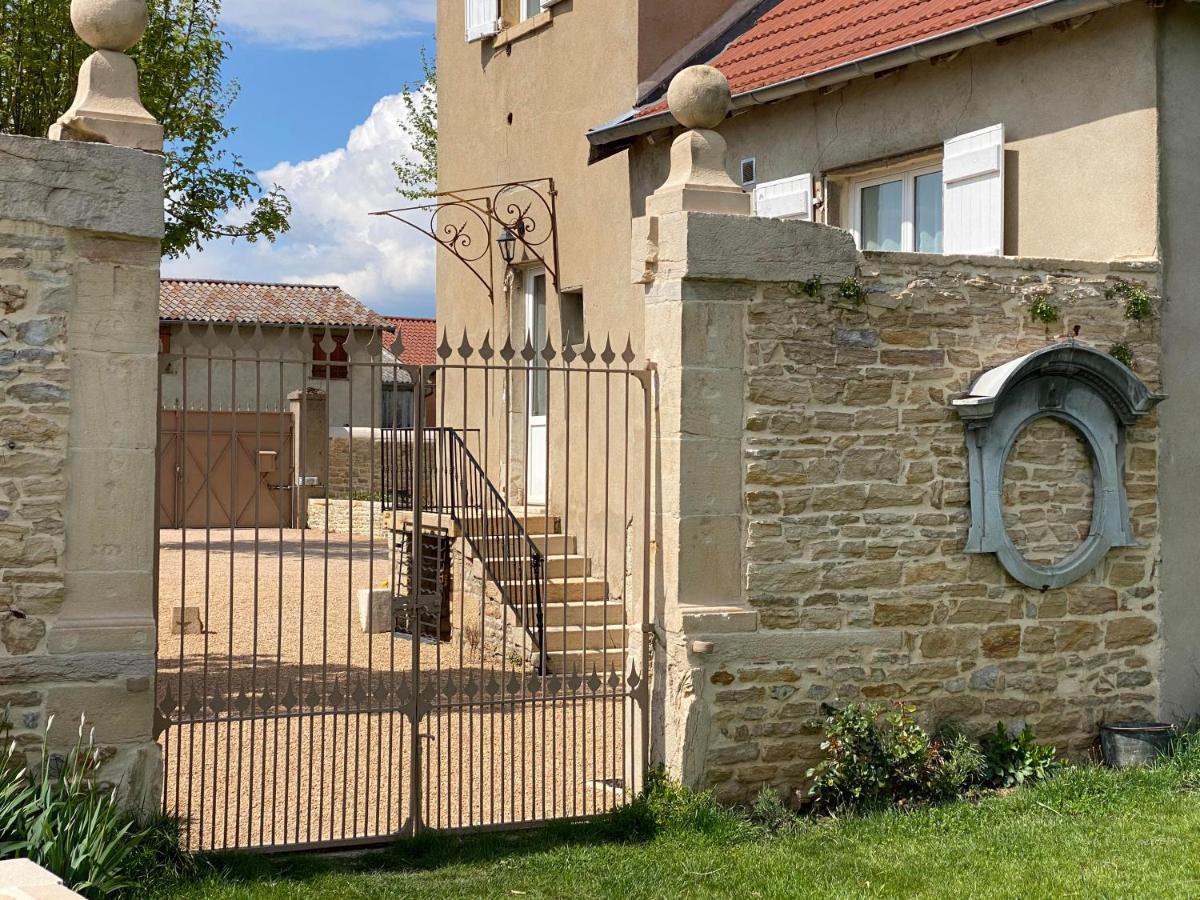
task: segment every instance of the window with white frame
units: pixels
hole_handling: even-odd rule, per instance
[[[865,250],[942,253],[944,249],[943,179],[941,164],[936,164],[853,181],[850,185],[851,199],[851,229],[860,248]]]
[[[530,19],[540,14],[543,8],[542,0],[520,0],[521,6],[521,21]]]

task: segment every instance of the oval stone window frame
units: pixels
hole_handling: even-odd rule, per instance
[[[1084,344],[1070,341],[1049,346],[998,367],[980,376],[966,396],[952,402],[966,426],[971,522],[966,548],[967,553],[993,553],[1013,578],[1029,587],[1045,591],[1074,583],[1092,571],[1112,548],[1135,545],[1124,484],[1125,429],[1150,411],[1166,397],[1152,392],[1132,371],[1110,356]],[[1093,468],[1093,511],[1088,537],[1067,556],[1052,565],[1038,565],[1027,560],[1011,539],[1003,520],[1004,468],[1013,447],[1024,430],[1041,418],[1057,419],[1074,428],[1089,445]]]

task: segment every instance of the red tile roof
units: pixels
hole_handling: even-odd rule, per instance
[[[386,322],[399,329],[402,352],[399,358],[400,363],[408,365],[436,365],[439,361],[436,351],[438,340],[436,320],[425,318],[403,317],[387,317]],[[390,352],[394,345],[395,337],[394,333],[386,332],[383,337],[384,349]]]
[[[1046,0],[782,0],[709,62],[728,77],[734,96],[864,60],[877,55],[968,28],[1036,6],[1045,5]],[[639,109],[638,116],[649,116],[667,109],[663,100]]]
[[[203,280],[163,279],[160,291],[160,318],[169,321],[184,321],[305,325],[333,325],[370,328],[387,328],[387,320],[338,287],[333,286],[272,284]]]

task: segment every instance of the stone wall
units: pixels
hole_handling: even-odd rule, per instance
[[[380,441],[367,437],[356,437],[352,440],[344,435],[347,429],[337,429],[339,435],[330,437],[328,455],[328,474],[327,497],[343,499],[364,499],[371,494],[379,495],[382,490],[381,455],[382,445]]]
[[[158,287],[163,207],[161,156],[105,146],[0,136],[0,473],[0,707],[11,706],[12,737],[30,753],[53,715],[52,748],[60,753],[73,744],[81,715],[87,717],[106,760],[104,774],[133,806],[157,807],[161,772],[153,731],[155,632],[153,601]]]
[[[390,538],[393,518],[391,513],[383,510],[381,503],[362,500],[352,501],[341,499],[313,499],[308,500],[308,528],[323,533],[327,531],[331,534],[352,535],[356,539],[366,540],[366,536],[373,531],[377,539],[385,541]]]
[[[1158,704],[1157,429],[1154,415],[1129,431],[1127,488],[1139,547],[1113,551],[1088,578],[1067,588],[1044,593],[1021,586],[1005,573],[994,556],[963,553],[969,519],[964,427],[948,403],[985,370],[1043,346],[1058,333],[1073,334],[1103,349],[1120,340],[1132,346],[1137,373],[1154,388],[1159,384],[1158,328],[1126,321],[1122,302],[1104,296],[1117,277],[1145,283],[1158,294],[1155,267],[868,254],[863,264],[864,303],[842,300],[837,282],[809,297],[801,284],[759,284],[746,308],[747,371],[744,455],[746,602],[759,613],[759,639],[774,642],[775,654],[722,665],[704,673],[712,691],[714,725],[706,779],[730,796],[745,796],[762,780],[794,786],[817,755],[817,736],[809,724],[825,703],[867,700],[913,702],[931,723],[953,717],[977,729],[1024,720],[1041,736],[1079,753],[1090,748],[1102,719],[1154,716]],[[1059,558],[1085,535],[1091,496],[1090,458],[1069,427],[1043,423],[1026,433],[1009,459],[1005,517],[1031,555]],[[1051,327],[1032,321],[1028,308],[1036,297],[1058,304],[1063,319]]]

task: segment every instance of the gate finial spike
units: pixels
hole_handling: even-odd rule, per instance
[[[551,338],[547,336],[545,343],[540,352],[541,357],[548,363],[555,359],[557,355],[552,342]]]
[[[479,349],[479,355],[483,360],[488,361],[494,357],[494,351],[490,343],[490,331],[487,331],[484,336],[483,341]]]
[[[249,344],[255,355],[260,357],[266,345],[265,338],[262,329],[261,322],[256,321],[250,336]]]
[[[606,336],[606,341],[605,346],[601,354],[601,359],[604,363],[606,367],[610,367],[617,357],[611,343],[611,336]]]
[[[632,364],[636,358],[636,355],[633,350],[631,341],[631,337],[627,337],[626,347],[622,355],[623,360],[627,366]]]
[[[458,349],[459,356],[464,360],[470,359],[474,352],[474,348],[470,344],[466,330],[464,328],[462,340]]]
[[[326,323],[319,345],[320,349],[327,355],[331,353],[336,349],[337,345],[330,326]]]
[[[506,337],[505,341],[499,352],[500,357],[507,363],[512,361],[518,353],[513,346],[510,337]]]
[[[520,353],[521,357],[527,362],[532,362],[535,357],[535,350],[532,343],[531,336],[527,334],[525,344]]]
[[[565,363],[569,365],[573,362],[578,355],[570,344],[565,344],[562,353],[562,357]]]
[[[438,347],[436,353],[443,361],[448,359],[452,354],[452,349],[448,342],[446,330],[443,329],[441,342]]]
[[[581,356],[585,363],[590,367],[594,362],[597,357],[597,355],[592,346],[589,334],[585,341],[585,345],[581,354]]]

